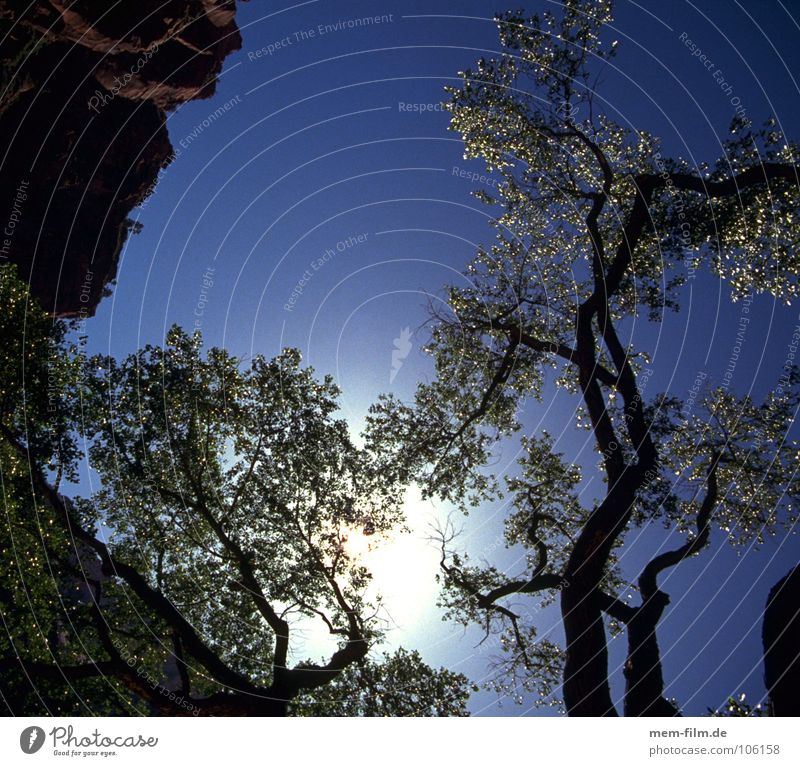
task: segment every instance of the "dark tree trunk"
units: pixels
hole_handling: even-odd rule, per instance
[[[800,564],[776,584],[769,593],[765,609],[762,635],[764,651],[764,675],[773,716],[800,716]]]
[[[631,471],[620,479],[587,521],[576,541],[565,571],[564,585],[561,596],[561,608],[566,641],[566,651],[563,689],[565,706],[569,716],[616,716],[617,712],[612,702],[608,677],[608,658],[606,632],[598,593],[613,544],[629,519],[632,505],[639,482],[635,472]]]
[[[678,710],[663,697],[664,685],[660,655],[656,632],[657,625],[669,600],[665,593],[657,591],[644,605],[635,610],[627,625],[628,647],[628,656],[625,664],[624,673],[626,680],[624,711],[626,717],[637,716],[679,716]]]
[[[561,605],[566,638],[566,654],[564,672],[564,701],[568,715],[572,717],[582,717],[617,716],[612,702],[608,680],[608,656],[604,622],[601,610],[593,604],[591,584],[583,579],[571,581],[562,592]]]

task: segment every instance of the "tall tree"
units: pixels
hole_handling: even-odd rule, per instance
[[[550,433],[535,433],[522,439],[519,472],[505,478],[513,509],[506,522],[506,543],[528,549],[528,572],[516,579],[491,566],[473,566],[454,548],[452,528],[441,530],[443,599],[453,618],[500,634],[506,653],[500,682],[538,692],[542,700],[551,699],[560,681],[569,715],[616,716],[609,685],[607,627],[627,632],[625,713],[629,715],[675,715],[676,708],[665,696],[656,630],[670,597],[658,586],[658,575],[703,550],[716,523],[734,544],[758,539],[796,520],[798,449],[787,433],[798,405],[797,373],[788,367],[781,385],[761,403],[731,393],[730,376],[683,401],[652,391],[650,358],[628,340],[632,320],[644,311],[657,322],[667,310],[679,311],[680,287],[702,263],[729,285],[746,321],[754,292],[766,292],[787,300],[798,294],[798,152],[771,121],[759,130],[738,116],[714,166],[696,167],[681,158],[664,157],[657,137],[619,124],[602,111],[596,75],[615,56],[616,44],[602,41],[613,10],[607,0],[565,0],[560,13],[503,13],[496,18],[502,51],[460,74],[464,83],[448,89],[451,129],[462,135],[466,158],[478,158],[500,179],[495,191],[476,194],[494,209],[495,242],[477,253],[460,284],[449,288],[448,311],[435,312],[430,349],[439,375],[433,383],[421,385],[412,404],[386,396],[372,411],[372,443],[397,470],[420,481],[427,491],[467,508],[498,494],[503,483],[486,468],[497,442],[520,429],[521,404],[542,398],[549,377],[578,399],[574,424],[591,431],[605,485],[602,494],[586,502],[577,460],[561,455]],[[685,535],[685,544],[654,556],[638,575],[639,605],[620,598],[622,580],[615,556],[627,533],[654,518]],[[566,645],[537,639],[535,626],[512,607],[523,598],[559,599]]]
[[[336,417],[338,391],[330,376],[318,381],[293,349],[269,361],[257,355],[248,365],[217,347],[203,353],[200,339],[173,327],[164,347],[148,347],[119,362],[109,357],[86,358],[68,342],[70,326],[44,315],[11,272],[4,272],[1,290],[3,348],[0,426],[0,463],[7,530],[0,548],[0,614],[0,691],[11,713],[155,713],[163,715],[283,715],[289,712],[420,715],[465,713],[465,676],[427,667],[417,654],[401,652],[376,661],[369,653],[383,635],[380,609],[366,594],[372,576],[348,545],[348,536],[358,533],[381,539],[401,524],[402,484],[381,474],[370,451],[354,445],[346,423]],[[67,497],[63,483],[77,478],[79,446],[88,453],[96,490],[88,497]],[[330,635],[328,656],[319,662],[305,659],[302,639],[314,621]]]

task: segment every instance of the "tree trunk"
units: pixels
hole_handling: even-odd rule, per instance
[[[566,653],[563,690],[566,709],[569,716],[616,716],[608,681],[608,660],[607,643],[603,615],[597,595],[614,542],[623,529],[630,515],[631,504],[635,496],[636,481],[629,475],[620,479],[588,519],[576,541],[565,570],[564,586],[561,597],[561,608],[566,640]]]
[[[664,685],[660,655],[656,632],[657,625],[670,598],[664,592],[657,591],[647,602],[636,610],[633,616],[627,624],[628,654],[624,669],[626,684],[624,711],[625,717],[654,716],[679,716],[678,710],[663,697]]]
[[[576,717],[617,716],[612,702],[608,680],[608,658],[606,638],[602,612],[594,603],[593,595],[596,589],[588,578],[576,578],[565,585],[561,598],[561,606],[566,638],[566,653],[563,688],[565,705],[569,716]]]
[[[769,593],[765,609],[762,636],[764,651],[765,684],[769,695],[772,714],[776,716],[800,716],[800,639],[800,564],[776,584]]]

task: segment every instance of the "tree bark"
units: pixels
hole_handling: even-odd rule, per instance
[[[561,600],[561,608],[567,646],[564,673],[564,700],[568,715],[576,717],[587,716],[614,716],[618,714],[612,702],[608,677],[608,656],[606,635],[599,592],[609,555],[615,541],[630,517],[636,491],[641,481],[638,470],[629,469],[609,491],[607,496],[588,519],[575,543],[566,568]]]
[[[668,594],[658,591],[640,607],[634,610],[631,619],[627,622],[628,654],[624,669],[626,684],[624,707],[624,716],[677,716],[680,712],[663,697],[664,685],[660,653],[656,631],[658,623],[669,600]]]

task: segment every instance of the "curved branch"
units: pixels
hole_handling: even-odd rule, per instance
[[[505,384],[512,372],[517,350],[517,342],[512,340],[504,353],[502,360],[489,385],[486,389],[477,408],[467,416],[457,430],[451,434],[443,451],[446,452],[461,435],[476,421],[486,414],[491,407],[492,399],[498,389]]]
[[[635,201],[622,232],[622,236],[613,261],[607,272],[603,290],[605,296],[610,297],[616,293],[633,258],[633,253],[645,230],[651,222],[650,207],[654,192],[671,184],[678,190],[700,193],[709,198],[714,198],[738,195],[742,189],[752,188],[774,180],[785,180],[798,184],[798,169],[793,164],[779,163],[763,163],[749,168],[736,175],[721,181],[711,182],[698,176],[682,173],[658,174],[642,174],[633,178],[636,194]],[[595,303],[598,299],[594,294],[587,302]]]
[[[706,545],[710,532],[710,522],[711,514],[717,502],[718,492],[716,473],[720,457],[718,452],[713,454],[707,475],[707,491],[697,518],[697,535],[680,548],[656,556],[647,564],[639,578],[639,586],[642,598],[642,605],[634,610],[632,616],[626,622],[628,630],[628,655],[625,666],[626,687],[625,698],[625,714],[631,716],[661,715],[672,716],[678,715],[677,709],[664,698],[664,684],[660,652],[656,632],[658,624],[669,601],[669,596],[657,587],[657,577],[659,573],[694,554]]]
[[[654,468],[658,458],[657,451],[652,439],[649,426],[645,419],[643,402],[635,374],[630,363],[630,356],[620,341],[606,303],[598,313],[598,321],[603,339],[608,349],[618,373],[617,386],[624,403],[624,417],[629,437],[638,459],[637,470],[642,473]]]
[[[498,329],[504,332],[514,341],[523,346],[535,351],[553,354],[577,366],[578,362],[577,351],[564,344],[552,341],[543,341],[524,331],[520,326],[496,320],[491,319],[487,322],[489,329]],[[597,362],[595,368],[596,378],[613,389],[617,384],[617,376]]]
[[[447,577],[469,596],[475,600],[478,607],[488,611],[494,611],[509,617],[517,617],[507,609],[496,602],[503,598],[517,594],[530,594],[561,587],[563,579],[560,575],[553,573],[546,573],[542,571],[546,564],[546,551],[544,558],[540,557],[533,574],[530,578],[515,580],[496,587],[484,593],[466,577],[459,567],[447,564],[447,543],[449,539],[444,533],[440,533],[441,550],[440,567]]]
[[[707,489],[706,494],[698,514],[696,524],[697,532],[695,537],[677,549],[659,554],[648,563],[639,577],[639,588],[644,602],[658,593],[657,576],[666,569],[674,566],[700,550],[707,544],[710,533],[710,519],[718,498],[718,485],[716,472],[721,456],[720,452],[715,452],[712,456],[711,462],[707,473]]]
[[[597,599],[600,609],[614,619],[626,625],[632,621],[636,614],[637,608],[629,605],[615,597],[603,591],[598,591],[597,595]]]
[[[289,647],[289,624],[279,616],[268,600],[258,580],[252,558],[224,529],[222,524],[207,505],[201,479],[194,476],[186,454],[181,452],[181,460],[185,474],[193,488],[196,496],[195,500],[186,500],[178,493],[170,493],[196,511],[207,523],[223,547],[233,558],[239,571],[240,581],[232,585],[251,597],[257,609],[275,635],[275,643],[273,665],[276,669],[286,667]]]

